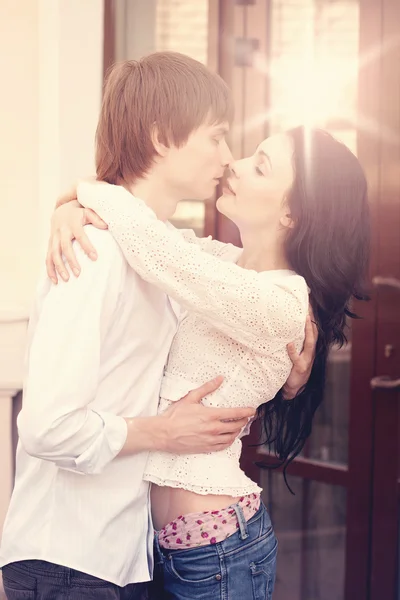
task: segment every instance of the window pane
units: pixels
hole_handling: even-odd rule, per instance
[[[286,488],[282,474],[272,471],[262,471],[263,499],[269,511],[279,543],[277,580],[273,600],[344,600],[344,590],[346,521],[346,490],[341,487],[290,477],[289,483],[295,493],[294,497]]]
[[[352,0],[271,0],[270,54],[269,131],[273,134],[300,124],[321,127],[328,130],[356,153],[357,149],[356,117],[357,113],[359,24],[359,1]],[[303,452],[303,456],[323,461],[347,463],[349,398],[350,386],[351,342],[345,348],[332,350],[328,360],[327,382],[324,400],[314,419],[313,433]]]
[[[127,0],[119,0],[116,4],[116,60],[136,60],[152,52],[161,51],[176,51],[187,55],[206,64],[208,51],[208,20],[209,0],[196,0],[196,2],[184,2],[180,0]],[[194,229],[197,235],[204,236],[205,212],[205,202],[187,200],[180,203],[171,222],[177,227]]]

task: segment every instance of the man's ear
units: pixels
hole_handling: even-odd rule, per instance
[[[159,138],[161,138],[158,127],[156,123],[154,123],[152,127],[151,134],[151,138],[154,148],[159,156],[164,157],[165,157],[168,151],[168,146]]]

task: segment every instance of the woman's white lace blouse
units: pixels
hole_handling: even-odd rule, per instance
[[[285,270],[258,272],[242,268],[236,265],[242,249],[207,238],[199,239],[192,232],[179,230],[157,219],[153,211],[122,187],[101,183],[84,183],[78,186],[78,199],[82,205],[93,210],[106,222],[132,268],[145,280],[162,289],[183,308],[178,330],[172,344],[161,385],[159,412],[163,412],[171,403],[180,399],[190,390],[219,375],[225,377],[222,386],[203,400],[205,405],[220,407],[256,407],[272,399],[284,384],[291,370],[291,363],[285,346],[293,341],[299,351],[303,345],[305,322],[308,311],[308,290],[305,280],[294,272]],[[239,466],[242,443],[238,437],[229,449],[213,453],[185,456],[154,452],[149,457],[145,478],[159,485],[182,488],[201,494],[229,495],[236,497],[259,491],[258,486],[247,477]]]

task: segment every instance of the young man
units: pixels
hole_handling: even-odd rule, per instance
[[[156,416],[160,380],[177,323],[178,307],[158,290],[140,279],[128,265],[110,233],[89,227],[86,234],[98,250],[98,260],[92,261],[75,246],[83,270],[80,276],[58,286],[44,280],[39,287],[31,323],[23,407],[18,420],[20,439],[15,487],[3,533],[1,560],[5,590],[9,599],[91,598],[99,600],[139,598],[144,590],[139,584],[150,580],[152,572],[152,529],[149,513],[149,486],[141,480],[149,451],[158,449],[179,453],[200,453],[228,447],[254,412],[250,409],[207,409],[199,401],[221,383],[216,380],[191,393],[161,416]],[[186,198],[201,199],[210,197],[231,156],[224,137],[231,117],[231,96],[222,80],[199,63],[183,55],[159,53],[136,62],[126,62],[113,69],[106,84],[96,143],[97,178],[113,183],[129,183],[162,220],[171,217],[179,200]]]

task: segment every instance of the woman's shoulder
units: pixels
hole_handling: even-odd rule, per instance
[[[309,309],[309,289],[305,280],[302,276],[292,271],[286,270],[280,271],[270,271],[262,273],[263,288],[263,292],[260,298],[263,309],[262,321],[266,324],[273,323],[273,330],[278,336],[285,333],[285,337],[293,338],[297,332],[304,328],[306,319]],[[262,326],[259,331],[262,335],[263,328]]]
[[[287,269],[283,269],[281,270],[276,270],[264,271],[260,273],[260,278],[264,285],[265,289],[271,288],[275,286],[284,290],[291,291],[297,291],[308,296],[309,290],[307,283],[303,276],[300,275],[294,271]]]

